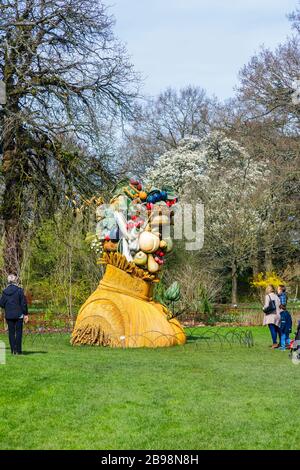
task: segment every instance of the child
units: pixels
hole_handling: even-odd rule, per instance
[[[292,319],[290,313],[286,310],[286,306],[285,304],[281,304],[279,308],[280,308],[280,314],[281,318],[280,329],[281,337],[280,346],[279,350],[285,350],[287,345],[291,344],[290,343],[289,333],[290,335],[292,328]]]
[[[280,302],[281,304],[286,306],[287,304],[287,298],[286,287],[283,285],[279,285],[277,290],[277,294],[280,300]]]

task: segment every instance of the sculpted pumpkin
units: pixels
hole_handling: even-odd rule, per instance
[[[139,239],[139,245],[140,249],[146,253],[154,253],[158,249],[160,244],[160,240],[158,236],[151,232],[145,231],[140,234]]]

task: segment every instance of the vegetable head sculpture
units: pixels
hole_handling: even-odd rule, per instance
[[[173,318],[165,306],[153,301],[152,294],[154,282],[159,282],[159,274],[165,262],[166,256],[172,249],[173,245],[170,235],[170,227],[173,223],[174,209],[178,200],[170,191],[154,189],[146,191],[138,181],[132,179],[126,184],[119,185],[109,205],[99,205],[96,211],[97,221],[96,236],[87,238],[99,252],[99,243],[101,252],[100,263],[106,264],[106,271],[97,289],[89,298],[80,310],[72,336],[72,344],[87,344],[108,345],[114,347],[168,346],[185,343],[185,335],[178,321]]]

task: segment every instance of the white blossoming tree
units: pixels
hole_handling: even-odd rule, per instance
[[[208,183],[211,178],[224,173],[224,168],[239,168],[243,171],[249,157],[244,149],[235,141],[226,137],[222,132],[214,131],[209,136],[202,139],[195,137],[184,138],[179,142],[178,147],[168,151],[160,156],[152,170],[148,173],[147,177],[148,181],[161,187],[166,186],[171,186],[183,196],[187,192],[190,185],[196,186],[199,192],[200,186]]]
[[[262,221],[260,216],[259,203],[259,190],[265,177],[265,167],[251,160],[245,149],[235,141],[226,137],[223,133],[215,132],[202,140],[191,138],[182,140],[178,148],[168,151],[159,158],[156,165],[148,175],[148,179],[153,185],[173,187],[180,194],[182,201],[189,201],[197,199],[205,204],[205,239],[203,253],[203,258],[221,272],[230,272],[232,281],[232,303],[237,304],[237,285],[238,273],[247,266],[256,247]]]
[[[160,187],[171,187],[182,195],[187,190],[190,185],[195,185],[200,186],[206,181],[206,157],[201,140],[192,136],[191,138],[186,138],[181,140],[177,148],[166,152],[158,159],[155,166],[147,176],[147,180],[151,183]]]
[[[259,187],[264,178],[264,168],[253,162],[248,157],[240,162],[240,166],[224,171],[223,175],[217,174],[218,178],[212,176],[207,189],[205,234],[206,244],[206,249],[210,256],[223,271],[231,273],[232,294],[231,299],[233,304],[237,304],[237,282],[239,272],[248,267],[257,249],[258,238],[262,228],[263,220],[261,219]]]

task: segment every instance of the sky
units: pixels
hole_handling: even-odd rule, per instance
[[[206,89],[209,95],[214,95],[223,100],[231,97],[238,82],[238,72],[250,59],[253,54],[258,51],[261,45],[274,49],[278,43],[283,42],[291,32],[291,25],[286,15],[294,10],[297,5],[297,0],[111,0],[110,12],[116,17],[115,34],[125,44],[136,70],[142,74],[144,80],[142,91],[149,96],[154,96],[168,87],[179,88],[189,85],[196,85]]]

